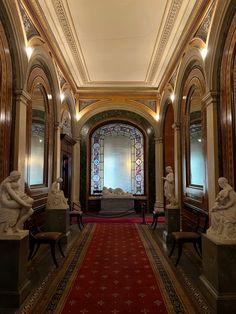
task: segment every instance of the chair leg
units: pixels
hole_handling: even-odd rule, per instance
[[[176,241],[177,240],[173,239],[173,242],[171,250],[169,254],[169,257],[171,257],[174,251],[176,245]]]
[[[154,220],[153,230],[155,230],[158,222],[158,217],[159,216],[155,215]]]
[[[77,224],[79,229],[82,230],[80,221],[80,217],[81,216],[77,215]]]
[[[30,241],[29,249],[30,251],[28,257],[28,261],[31,260],[34,252],[35,246],[35,242]]]
[[[80,222],[82,226],[83,228],[84,226],[82,218],[82,214],[79,219],[80,219]]]
[[[55,265],[56,265],[57,268],[58,266],[58,265],[55,254],[55,242],[51,242],[50,244],[51,252],[52,257]]]
[[[195,250],[199,256],[200,258],[201,256],[201,254],[196,242],[194,242],[193,245]]]
[[[178,254],[177,259],[175,265],[176,267],[178,265],[180,258],[182,254],[182,249],[183,245],[180,241],[178,244]]]
[[[37,243],[37,245],[36,249],[32,255],[31,258],[32,260],[33,258],[37,253],[39,249],[41,243]]]
[[[59,240],[58,243],[58,247],[60,252],[63,257],[65,257],[65,256],[62,249],[61,244],[61,240]]]
[[[151,227],[153,227],[155,220],[155,214],[153,214],[153,220],[151,224]]]

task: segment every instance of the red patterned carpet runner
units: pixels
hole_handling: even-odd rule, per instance
[[[101,223],[99,224],[87,224],[74,242],[65,259],[61,261],[60,267],[51,274],[50,280],[44,283],[44,288],[40,289],[33,294],[30,301],[26,301],[19,313],[46,314],[58,313],[63,314],[122,314],[127,313],[136,314],[173,313],[197,313],[176,277],[175,272],[166,259],[155,240],[153,231],[146,225],[139,225],[131,223]]]
[[[134,224],[98,224],[84,260],[62,310],[62,314],[73,313],[111,313],[115,314],[122,313],[167,313],[166,307],[151,266],[147,256],[142,242]]]

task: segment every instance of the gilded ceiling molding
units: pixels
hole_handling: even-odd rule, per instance
[[[135,99],[136,102],[141,103],[149,108],[153,111],[156,112],[157,103],[156,99]]]
[[[55,59],[57,64],[60,65],[60,68],[63,69],[63,74],[67,73],[67,81],[70,82],[71,87],[75,90],[77,87],[77,85],[70,71],[67,66],[65,61],[58,51],[60,50],[60,48],[57,44],[54,36],[50,30],[50,27],[44,14],[38,2],[40,0],[21,0],[22,4],[24,6],[31,17],[34,24],[35,25],[36,25],[39,30],[41,38],[43,38],[46,42]]]
[[[183,0],[173,0],[164,26],[160,41],[155,54],[154,61],[152,62],[152,66],[147,80],[148,82],[152,82],[155,78],[156,73],[161,59],[162,57],[170,35],[182,4]]]
[[[82,61],[81,58],[79,51],[77,47],[76,41],[74,37],[64,8],[62,0],[53,0],[52,3],[57,16],[66,39],[72,53],[74,57],[74,59],[78,67],[83,84],[89,83],[87,82],[90,81],[89,76],[86,71]]]
[[[214,5],[212,4],[209,9],[204,18],[200,26],[196,32],[194,36],[195,37],[197,37],[201,39],[206,43],[207,39],[208,33],[210,26],[212,18]]]
[[[29,40],[33,37],[36,36],[40,36],[39,32],[38,32],[29,16],[26,11],[21,2],[19,2],[19,7],[22,18],[23,23],[26,34],[27,40]]]

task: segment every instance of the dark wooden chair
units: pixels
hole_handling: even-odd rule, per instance
[[[164,209],[163,211],[159,211],[157,212],[153,211],[153,220],[151,226],[153,229],[154,230],[155,230],[158,222],[158,218],[161,217],[165,217],[165,214]]]
[[[72,223],[72,218],[76,218],[76,221],[79,229],[80,229],[81,231],[84,226],[82,219],[82,214],[80,205],[75,202],[72,202],[71,206],[71,210],[69,211],[70,223],[71,225]]]
[[[45,244],[50,246],[51,255],[53,259],[55,266],[58,267],[58,264],[56,259],[55,250],[56,245],[57,245],[62,256],[65,257],[61,246],[61,241],[64,236],[64,234],[60,232],[47,231],[43,231],[39,228],[37,224],[36,219],[32,218],[29,218],[26,224],[26,228],[29,229],[29,248],[30,252],[29,253],[28,260],[31,260],[37,253],[41,244]]]
[[[172,232],[172,237],[173,241],[171,251],[170,249],[169,257],[171,257],[174,251],[176,244],[178,245],[178,254],[177,259],[175,263],[175,266],[177,266],[181,257],[182,253],[183,245],[186,243],[192,243],[195,250],[200,257],[201,257],[202,248],[201,243],[201,234],[206,232],[206,231],[208,224],[208,214],[203,212],[198,212],[197,215],[197,222],[194,231],[186,231]]]

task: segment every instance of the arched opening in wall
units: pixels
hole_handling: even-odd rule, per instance
[[[0,182],[9,174],[10,168],[11,129],[12,125],[12,78],[12,69],[11,58],[9,52],[9,48],[7,40],[2,23],[0,21],[0,118],[1,116],[0,131]]]
[[[181,96],[182,121],[183,121],[181,133],[182,139],[182,146],[181,148],[182,160],[182,224],[183,230],[191,230],[195,224],[197,211],[207,210],[208,206],[206,175],[206,149],[205,145],[206,141],[206,108],[202,106],[202,99],[205,93],[205,79],[202,70],[196,65],[190,65],[189,71],[186,72],[186,78],[183,79],[184,83]]]
[[[122,110],[116,109],[118,110],[110,110],[101,112],[89,118],[81,129],[80,134],[80,201],[82,208],[86,211],[99,212],[101,208],[101,190],[94,194],[90,193],[98,187],[102,189],[102,184],[94,189],[91,182],[91,158],[92,134],[101,126],[116,123],[120,123],[129,126],[129,130],[132,130],[131,126],[136,128],[143,136],[143,149],[144,153],[143,158],[143,181],[137,181],[139,182],[143,182],[143,188],[139,189],[140,183],[133,187],[133,193],[137,192],[134,196],[134,200],[135,210],[140,211],[142,202],[145,202],[147,206],[147,211],[149,212],[153,210],[156,198],[155,191],[156,193],[155,184],[155,142],[154,140],[155,136],[154,129],[150,123],[145,118],[138,114],[130,111]],[[117,168],[116,174],[117,178],[120,174]],[[137,146],[138,149],[139,144]]]
[[[27,176],[26,185],[29,192],[35,200],[34,205],[34,209],[43,209],[47,200],[47,194],[49,186],[52,180],[53,149],[54,119],[52,101],[48,96],[52,94],[50,83],[46,74],[42,68],[38,66],[39,67],[34,67],[30,73],[27,84],[27,90],[31,96],[31,100],[27,108],[27,147],[28,151],[27,168]]]
[[[61,188],[63,191],[65,196],[68,200],[69,205],[71,202],[71,188],[72,166],[72,156],[73,146],[76,142],[75,141],[72,137],[72,120],[71,115],[69,110],[69,106],[66,102],[62,104],[61,109],[61,122],[60,120],[61,126],[61,132],[60,136],[61,140],[61,158],[60,163],[61,167],[60,174],[63,180],[62,183]]]
[[[166,166],[171,166],[173,170],[174,168],[174,130],[172,126],[173,126],[174,122],[174,112],[173,108],[172,103],[168,103],[170,104],[167,104],[164,121],[163,133],[164,141],[164,170]]]
[[[225,176],[234,187],[236,187],[236,118],[236,14],[234,14],[231,24],[227,33],[227,36],[225,40],[220,69],[220,84],[219,88],[220,92],[220,116],[221,132],[222,154],[222,162],[220,166],[220,171],[221,175]]]
[[[100,191],[105,187],[114,188],[120,188],[126,192],[136,195],[144,195],[144,137],[141,131],[136,127],[127,123],[113,122],[98,127],[91,135],[91,183],[90,194],[93,195]]]

